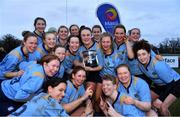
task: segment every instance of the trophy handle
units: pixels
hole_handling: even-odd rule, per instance
[[[99,65],[99,60],[98,62],[97,53],[96,56],[97,65]]]

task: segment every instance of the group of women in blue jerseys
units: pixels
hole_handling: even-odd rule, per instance
[[[79,25],[74,24],[69,27],[62,25],[56,31],[56,28],[52,27],[45,33],[46,21],[43,17],[37,17],[34,21],[35,30],[33,32],[25,31],[22,33],[23,37],[22,44],[8,53],[0,63],[0,116],[97,116],[101,115],[114,117],[129,116],[156,116],[160,115],[165,116],[170,116],[171,114],[168,108],[171,106],[180,95],[180,75],[164,62],[161,55],[154,53],[148,41],[142,39],[140,40],[141,33],[138,28],[134,28],[126,32],[126,28],[121,24],[114,27],[114,33],[112,35],[107,32],[102,32],[100,25],[94,25],[92,29],[83,25],[79,29]]]

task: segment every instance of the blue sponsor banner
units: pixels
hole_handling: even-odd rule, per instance
[[[97,16],[99,20],[103,26],[105,30],[106,31],[112,34],[113,36],[113,31],[115,26],[119,24],[120,24],[120,20],[117,10],[113,5],[105,3],[105,4],[100,5],[97,10]]]

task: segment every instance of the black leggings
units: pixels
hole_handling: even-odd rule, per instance
[[[6,116],[10,114],[16,110],[21,106],[25,103],[20,102],[16,102],[6,97],[3,91],[2,90],[1,86],[0,88],[0,116]]]

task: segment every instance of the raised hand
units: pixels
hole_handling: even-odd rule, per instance
[[[87,88],[84,95],[85,100],[92,97],[93,93],[93,89],[92,91],[91,87],[87,87]]]
[[[108,105],[108,109],[107,114],[112,117],[121,117],[122,115],[117,112],[116,111],[108,101],[106,101],[107,105]]]

